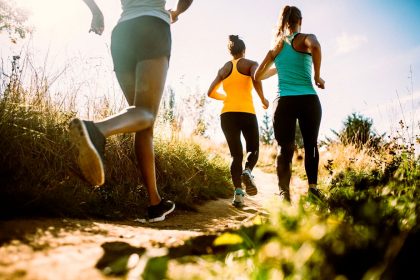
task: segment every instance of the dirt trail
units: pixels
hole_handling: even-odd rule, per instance
[[[197,212],[192,212],[177,210],[161,223],[143,224],[132,221],[112,221],[65,219],[22,219],[6,221],[0,221],[0,279],[112,279],[112,277],[106,276],[94,266],[104,253],[101,244],[108,242],[124,242],[137,247],[154,248],[162,246],[173,246],[182,244],[186,239],[206,233],[239,227],[259,213],[265,212],[263,206],[278,193],[276,175],[265,173],[257,169],[253,172],[260,192],[254,197],[245,197],[246,207],[240,210],[231,206],[231,199],[221,199],[200,205]],[[302,185],[298,182],[294,182],[296,192],[291,194],[294,201],[299,194],[304,192]]]

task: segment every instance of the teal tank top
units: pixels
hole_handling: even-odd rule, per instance
[[[274,61],[278,74],[278,92],[279,96],[285,96],[308,95],[317,94],[312,83],[312,58],[311,54],[296,51],[292,45],[294,37],[299,33],[296,33],[288,37],[288,40],[285,40],[283,48],[275,58]]]

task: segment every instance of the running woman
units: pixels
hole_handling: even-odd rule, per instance
[[[255,74],[255,79],[259,81],[278,74],[278,92],[279,96],[274,102],[274,127],[275,137],[280,149],[277,158],[277,168],[278,182],[281,196],[290,203],[290,189],[291,169],[295,143],[296,120],[298,119],[304,142],[305,160],[305,168],[309,185],[308,193],[320,198],[322,194],[317,187],[319,157],[317,142],[322,112],[320,101],[312,83],[312,64],[314,69],[314,81],[317,88],[324,89],[325,83],[320,75],[321,61],[321,47],[315,35],[301,33],[302,17],[301,12],[296,6],[285,6],[280,16],[276,37],[276,44],[267,54]],[[274,62],[275,67],[271,68]]]
[[[269,107],[269,102],[264,96],[261,82],[256,81],[252,78],[258,66],[257,62],[245,58],[245,43],[236,35],[230,35],[228,46],[229,51],[232,56],[232,60],[225,63],[224,65],[218,72],[208,91],[208,96],[217,100],[223,101],[224,105],[221,114],[221,126],[227,141],[232,159],[231,168],[230,168],[233,184],[235,188],[234,194],[233,205],[237,207],[242,207],[244,194],[242,187],[242,183],[245,185],[247,194],[252,196],[257,194],[257,188],[251,172],[256,164],[259,156],[259,134],[258,125],[252,97],[252,92],[253,86],[258,94],[265,110]],[[241,141],[241,132],[245,140],[247,156],[244,170],[243,168],[243,149]],[[222,84],[224,92],[217,91]]]
[[[171,50],[171,38],[170,23],[176,22],[180,14],[187,10],[193,0],[178,0],[175,10],[166,11],[165,6],[166,0],[121,0],[122,8],[122,14],[117,24],[112,31],[111,44],[111,52],[116,76],[129,106],[120,113],[97,122],[75,118],[70,124],[70,132],[79,154],[78,159],[81,170],[86,180],[91,184],[97,186],[104,184],[105,180],[103,157],[106,138],[112,135],[122,133],[135,133],[134,146],[138,166],[149,194],[148,222],[164,221],[166,215],[172,212],[175,208],[174,202],[161,198],[157,188],[155,170],[155,161],[153,143],[153,129],[165,83],[168,69]],[[94,0],[83,0],[92,11],[91,31],[101,36],[104,29],[104,16]]]

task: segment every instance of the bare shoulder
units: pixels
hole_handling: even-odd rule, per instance
[[[278,42],[271,48],[267,54],[269,56],[273,59],[280,53],[283,48],[284,44],[284,42],[285,41],[281,40]]]
[[[252,69],[252,68],[256,69],[257,66],[258,68],[258,64],[257,62],[246,58],[243,58],[238,61],[237,68],[239,72],[245,75],[251,75]]]
[[[311,43],[318,42],[317,36],[314,34],[301,34],[305,36],[301,36],[305,39],[304,40]]]
[[[232,67],[233,65],[231,61],[229,61],[225,63],[222,67],[222,68],[219,69],[218,75],[223,79],[224,79],[229,75],[232,70]]]
[[[251,67],[255,65],[257,65],[259,64],[255,61],[245,58],[241,59],[238,63],[245,65],[243,66]]]

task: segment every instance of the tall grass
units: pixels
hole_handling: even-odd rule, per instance
[[[336,143],[328,147],[321,157],[325,157],[323,164],[321,176],[327,196],[326,200],[322,201],[303,196],[297,204],[291,205],[278,200],[270,211],[271,215],[267,218],[257,216],[254,220],[254,225],[223,233],[211,242],[207,251],[215,252],[213,256],[191,256],[187,253],[174,259],[166,258],[170,268],[188,265],[190,271],[195,272],[190,279],[383,279],[409,279],[417,273],[417,263],[419,258],[420,230],[420,190],[418,184],[420,180],[420,159],[412,156],[411,150],[393,141],[381,146],[381,150],[345,145]],[[184,279],[185,276],[167,270],[170,279]],[[186,242],[193,245],[199,239]],[[203,275],[203,268],[207,269]]]
[[[111,218],[118,218],[142,215],[148,202],[147,193],[136,166],[136,162],[132,147],[132,135],[119,135],[108,138],[105,156],[106,184],[99,188],[93,188],[84,181],[76,164],[75,151],[70,142],[67,131],[68,123],[77,114],[72,106],[65,108],[62,102],[59,106],[49,91],[48,79],[37,80],[44,75],[35,75],[30,86],[25,86],[21,80],[20,71],[15,67],[10,77],[2,76],[2,82],[4,89],[0,94],[0,209],[3,216],[41,214],[75,216],[97,216]],[[228,164],[218,155],[210,155],[197,144],[187,140],[157,136],[155,141],[157,182],[162,196],[175,200],[178,206],[191,209],[198,202],[219,197],[226,197],[231,194],[231,185]],[[106,106],[101,106],[95,113],[113,112]],[[66,96],[72,101],[76,97]]]

